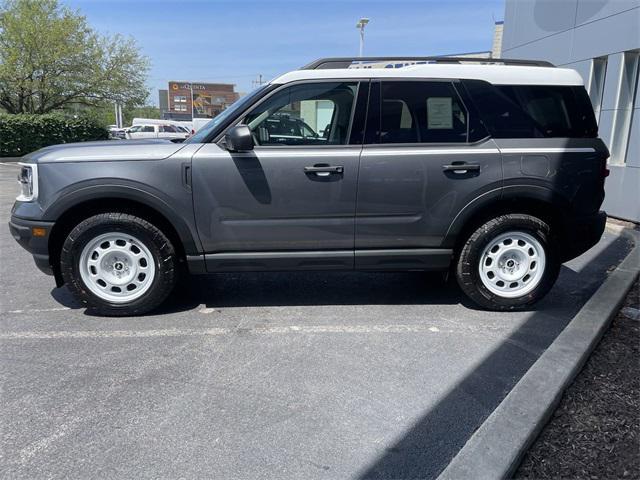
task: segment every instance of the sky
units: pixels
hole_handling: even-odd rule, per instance
[[[151,61],[148,83],[151,93],[148,103],[158,105],[158,89],[167,88],[167,81],[217,82],[234,83],[238,92],[249,92],[260,73],[265,81],[306,64],[317,58],[336,56],[358,56],[359,32],[355,25],[360,17],[369,17],[370,22],[365,31],[364,55],[426,56],[491,50],[494,20],[504,20],[504,0],[349,0],[335,1],[299,0],[60,0],[66,5],[86,16],[90,25],[103,34],[120,34],[134,39],[141,50]]]

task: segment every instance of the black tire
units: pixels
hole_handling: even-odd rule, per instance
[[[474,231],[468,238],[462,247],[457,258],[456,271],[456,277],[459,285],[466,295],[477,304],[487,309],[498,311],[519,310],[526,309],[544,297],[554,284],[558,276],[560,268],[560,259],[558,245],[548,224],[536,217],[524,214],[506,214],[495,218],[487,222]],[[503,233],[513,231],[522,232],[532,236],[542,245],[545,256],[545,266],[541,279],[535,288],[524,295],[513,298],[502,297],[492,292],[483,284],[479,270],[482,253],[489,243]]]
[[[60,260],[61,272],[65,282],[76,298],[93,314],[108,316],[131,316],[144,314],[159,306],[173,290],[177,277],[177,261],[174,247],[165,234],[156,227],[144,219],[128,214],[116,212],[97,214],[82,221],[69,233],[63,245]],[[152,255],[155,267],[155,273],[151,284],[142,296],[125,303],[114,303],[97,296],[87,287],[80,273],[80,262],[81,254],[86,245],[100,235],[111,232],[122,232],[133,236],[143,243]]]

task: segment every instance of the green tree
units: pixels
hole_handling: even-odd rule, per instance
[[[10,113],[45,113],[74,105],[97,106],[107,101],[130,105],[144,104],[149,92],[145,85],[146,76],[149,68],[149,60],[140,53],[134,41],[120,36],[103,36],[96,33],[88,24],[84,16],[59,4],[57,0],[0,0],[0,106]]]
[[[115,117],[114,104],[104,104],[102,105],[88,108],[75,106],[66,111],[71,115],[90,118],[98,124],[104,126],[112,125],[116,123]],[[144,106],[134,107],[126,105],[123,108],[123,125],[128,126],[132,124],[133,118],[161,119],[161,112],[159,108],[154,106]]]
[[[154,106],[143,106],[141,107],[127,108],[123,109],[124,125],[130,125],[133,119],[134,118],[161,119],[161,112],[159,108]]]

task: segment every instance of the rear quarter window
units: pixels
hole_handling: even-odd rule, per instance
[[[524,85],[493,85],[483,81],[473,80],[465,80],[464,84],[479,112],[480,116],[493,137],[498,138],[595,138],[598,134],[596,121],[588,95],[582,86]]]

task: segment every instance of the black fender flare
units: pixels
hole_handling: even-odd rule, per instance
[[[477,215],[485,212],[493,206],[499,206],[504,205],[510,201],[530,201],[556,208],[559,215],[564,215],[570,207],[570,200],[560,192],[545,186],[521,184],[500,187],[482,194],[470,201],[456,216],[449,226],[442,243],[442,248],[453,248],[456,243],[458,236],[469,222],[473,220]]]
[[[175,229],[182,243],[186,255],[200,255],[201,247],[194,222],[190,222],[173,207],[166,195],[156,188],[123,179],[98,179],[71,185],[60,191],[54,200],[43,209],[43,220],[55,222],[66,212],[80,204],[101,199],[108,199],[129,200],[142,204],[163,216]]]

